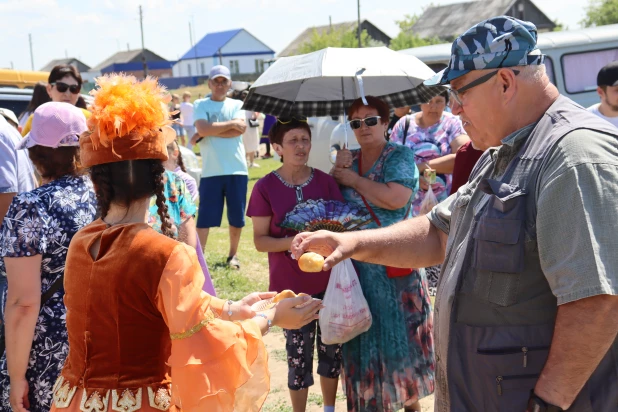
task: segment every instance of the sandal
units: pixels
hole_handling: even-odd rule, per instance
[[[226,262],[229,267],[237,270],[240,269],[240,262],[236,256],[235,255],[227,258],[227,262]]]

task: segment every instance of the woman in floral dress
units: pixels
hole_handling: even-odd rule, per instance
[[[402,409],[420,412],[419,400],[434,392],[434,361],[431,307],[424,270],[411,269],[405,276],[389,278],[386,266],[354,261],[362,289],[373,318],[373,324],[369,330],[343,345],[343,361],[348,411],[359,412],[393,412]],[[386,227],[401,221],[410,215],[411,203],[418,188],[418,171],[413,160],[413,152],[405,147],[385,140],[389,117],[389,107],[379,99],[368,95],[366,105],[358,98],[348,110],[350,124],[360,145],[360,150],[339,150],[335,167],[331,173],[341,186],[342,193],[346,201],[363,205],[371,209],[375,220],[366,228]]]
[[[93,221],[96,213],[96,200],[92,184],[79,167],[79,150],[78,135],[86,130],[86,120],[80,109],[65,103],[50,102],[41,106],[34,112],[32,132],[21,142],[19,149],[28,149],[30,158],[44,181],[38,189],[15,196],[0,230],[0,269],[0,275],[9,277],[4,316],[6,327],[6,350],[0,359],[0,411],[10,411],[17,398],[24,398],[24,403],[30,412],[50,411],[52,397],[52,387],[61,370],[68,352],[68,339],[65,321],[64,291],[62,285],[65,262],[70,241],[76,232]],[[45,302],[41,302],[41,297],[52,287],[58,290]]]
[[[465,133],[462,123],[459,117],[445,111],[449,96],[446,91],[427,102],[420,105],[421,111],[401,118],[394,127],[389,141],[409,147],[414,152],[414,160],[421,174],[428,168],[436,171],[436,181],[431,187],[439,203],[449,196],[451,188],[453,168],[455,161],[455,155],[461,146],[469,142],[469,138]],[[421,211],[421,205],[429,187],[421,175],[420,182],[420,187],[415,196],[412,209],[412,216],[418,216]],[[428,280],[430,294],[435,296],[440,269],[440,265],[426,268],[425,269]]]

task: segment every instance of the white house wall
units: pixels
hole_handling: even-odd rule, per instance
[[[191,59],[186,60],[182,60],[175,64],[172,69],[173,75],[175,77],[197,76],[206,75],[210,72],[210,69],[214,66],[212,57],[205,58]],[[189,65],[191,68],[189,72]]]
[[[180,77],[202,75],[208,75],[208,74],[213,66],[219,64],[219,57],[213,58],[200,58],[196,60],[194,59],[184,60],[180,61],[173,66],[173,77]],[[236,65],[231,63],[231,61],[238,62],[238,73],[243,74],[256,73],[255,60],[262,60],[266,61],[274,58],[274,53],[269,54],[241,55],[225,56],[221,56],[222,64],[231,69]],[[202,71],[202,63],[204,66],[204,74]],[[192,66],[189,74],[188,66]]]

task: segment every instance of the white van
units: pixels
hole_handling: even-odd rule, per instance
[[[596,80],[598,71],[607,64],[618,59],[618,24],[597,27],[564,31],[538,33],[538,46],[542,53],[546,55],[545,63],[550,80],[554,83],[561,93],[585,107],[599,102],[599,98],[596,92]],[[408,49],[399,52],[414,55],[437,72],[446,67],[450,58],[451,50],[451,43],[447,43]]]

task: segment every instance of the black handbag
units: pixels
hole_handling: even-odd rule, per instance
[[[63,283],[64,274],[58,278],[44,294],[42,294],[41,301],[41,307],[59,290]],[[0,339],[0,357],[4,353],[6,345],[6,328],[4,333]]]

